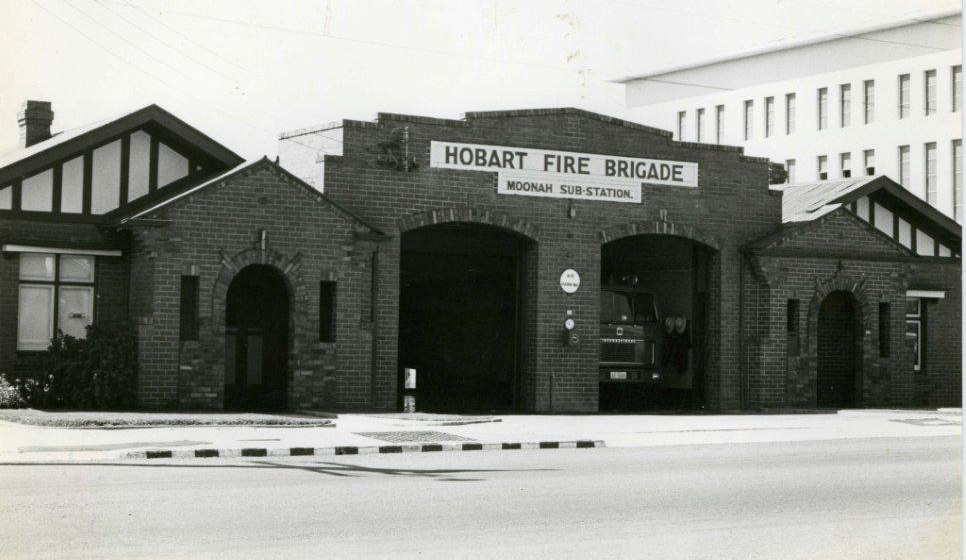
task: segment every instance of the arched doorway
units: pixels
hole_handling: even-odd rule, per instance
[[[855,406],[858,401],[859,379],[862,365],[861,360],[862,323],[859,306],[854,295],[850,291],[838,290],[828,294],[819,307],[817,333],[817,406],[825,408],[839,408]]]
[[[233,279],[226,294],[225,409],[277,410],[286,408],[286,399],[288,372],[289,322],[289,297],[285,279],[277,269],[268,265],[254,264],[243,268]]]
[[[696,410],[704,406],[705,371],[708,357],[708,323],[711,285],[710,276],[715,250],[686,236],[648,233],[628,236],[604,243],[601,247],[600,340],[599,382],[600,411]]]
[[[529,243],[523,236],[496,226],[464,222],[451,222],[418,228],[402,233],[401,243],[398,356],[399,374],[399,405],[406,407],[407,398],[414,399],[416,409],[424,411],[459,412],[516,410],[522,407],[521,379],[522,308],[523,256]],[[407,370],[415,370],[416,389],[406,387]]]

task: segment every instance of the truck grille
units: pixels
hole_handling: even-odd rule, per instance
[[[638,345],[634,343],[615,343],[605,342],[601,344],[600,360],[603,362],[635,362],[635,347]]]

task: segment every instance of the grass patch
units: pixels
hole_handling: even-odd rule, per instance
[[[96,412],[82,411],[49,411],[33,409],[0,409],[0,421],[4,421],[37,426],[73,428],[99,428],[189,426],[236,426],[317,427],[334,425],[331,420],[322,418],[292,414],[279,414],[204,412],[150,412],[100,411]]]

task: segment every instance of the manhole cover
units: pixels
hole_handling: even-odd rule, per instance
[[[406,442],[439,442],[462,441],[474,441],[473,439],[437,431],[388,431],[384,432],[359,432],[355,434],[389,442],[401,443]]]

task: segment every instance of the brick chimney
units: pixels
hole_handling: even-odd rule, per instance
[[[50,101],[43,101],[29,100],[24,102],[18,116],[18,122],[20,130],[20,147],[27,147],[45,140],[51,137],[51,127],[54,116]]]

